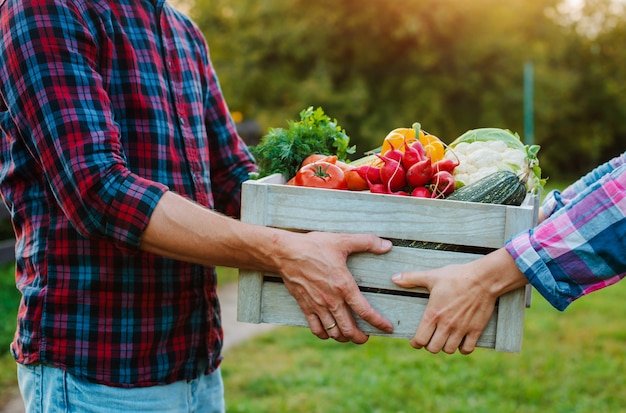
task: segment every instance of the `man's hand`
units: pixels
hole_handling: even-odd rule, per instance
[[[413,347],[419,349],[424,348],[433,353],[441,351],[451,354],[458,348],[461,354],[469,354],[473,351],[493,312],[497,298],[501,295],[527,284],[527,280],[517,268],[513,259],[503,248],[467,264],[446,266],[435,270],[406,272],[394,275],[391,279],[398,285],[405,288],[424,287],[430,291],[430,297],[423,316],[415,335],[410,342]]]
[[[385,253],[392,248],[391,242],[370,234],[357,235],[322,232],[301,233],[244,223],[211,211],[171,192],[166,192],[154,210],[151,220],[142,237],[142,249],[149,252],[204,265],[252,269],[278,273],[283,279],[288,290],[297,300],[306,317],[312,332],[322,339],[333,338],[339,341],[365,342],[368,338],[356,325],[352,312],[373,326],[387,332],[392,332],[392,324],[372,308],[360,291],[346,264],[349,254],[360,252]]]
[[[350,341],[359,344],[366,342],[369,337],[357,327],[353,313],[378,329],[391,333],[393,329],[392,323],[377,312],[369,303],[360,291],[346,264],[347,257],[353,253],[360,252],[385,253],[391,249],[391,243],[373,235],[358,235],[313,232],[305,234],[294,234],[292,247],[287,255],[280,257],[280,273],[288,290],[296,299],[305,315],[311,330],[318,338],[325,339],[332,338],[341,342]]]

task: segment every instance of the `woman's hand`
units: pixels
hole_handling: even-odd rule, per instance
[[[424,348],[433,353],[441,351],[451,354],[458,349],[463,354],[470,354],[475,349],[477,341],[487,325],[493,312],[497,298],[501,295],[527,284],[527,280],[517,268],[513,259],[503,248],[467,264],[451,265],[429,271],[412,271],[393,275],[392,280],[398,285],[405,288],[424,287],[430,291],[430,298],[415,335],[410,342],[415,349]]]

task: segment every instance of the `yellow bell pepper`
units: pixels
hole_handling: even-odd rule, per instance
[[[404,152],[405,148],[405,143],[410,146],[416,139],[416,134],[414,128],[397,128],[386,134],[388,135],[384,138],[381,150],[381,154],[383,155],[391,149],[395,149]]]
[[[417,122],[412,125],[412,128],[397,128],[389,132],[383,141],[381,152],[382,155],[392,149],[400,150],[401,152],[405,152],[405,143],[410,146],[415,141],[418,139],[424,147],[427,155],[433,163],[443,159],[445,150],[445,146],[441,140],[434,135],[425,133],[421,128],[421,124]]]

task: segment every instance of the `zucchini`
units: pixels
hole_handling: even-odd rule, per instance
[[[526,185],[514,172],[507,170],[501,170],[487,176],[477,181],[462,187],[451,193],[446,199],[471,202],[489,203],[520,206],[525,199],[527,192]]]

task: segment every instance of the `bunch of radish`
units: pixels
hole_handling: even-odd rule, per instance
[[[404,151],[392,147],[392,148],[383,154],[376,155],[381,161],[381,165],[363,165],[357,168],[359,175],[366,180],[372,193],[392,194],[428,198],[443,198],[454,191],[455,183],[453,172],[460,162],[447,158],[434,162],[427,156],[425,148],[420,141],[416,140],[409,145],[404,141]]]

